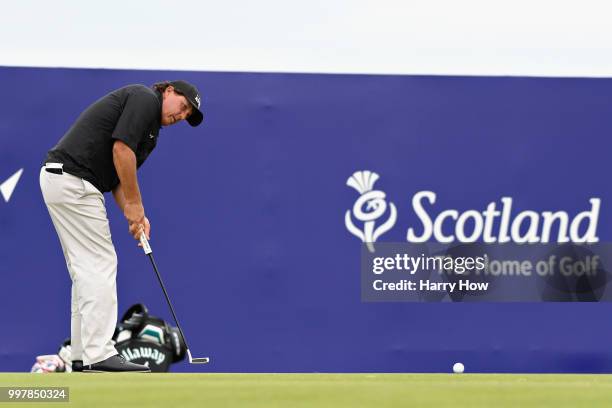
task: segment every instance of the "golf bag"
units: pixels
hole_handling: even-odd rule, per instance
[[[135,304],[128,309],[117,326],[113,338],[117,351],[128,361],[149,366],[152,372],[168,372],[170,364],[184,360],[186,352],[186,347],[178,329],[169,325],[163,320],[157,317],[149,315],[147,308],[142,304]]]

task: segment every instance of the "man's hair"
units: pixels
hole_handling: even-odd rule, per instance
[[[162,81],[164,82],[160,82],[153,84],[152,88],[157,91],[161,93],[162,93],[171,85],[169,81]]]

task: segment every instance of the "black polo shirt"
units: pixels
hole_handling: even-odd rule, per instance
[[[55,147],[48,152],[45,162],[63,163],[63,171],[91,182],[101,192],[111,191],[120,183],[114,164],[112,150],[115,140],[120,140],[127,144],[135,153],[138,167],[142,165],[156,145],[160,129],[162,97],[160,93],[144,85],[130,85],[111,92],[88,107],[80,116]]]

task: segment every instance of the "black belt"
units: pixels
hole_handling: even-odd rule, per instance
[[[47,172],[61,175],[63,174],[63,170],[60,168],[53,168],[45,167],[45,169]]]

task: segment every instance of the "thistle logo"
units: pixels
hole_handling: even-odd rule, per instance
[[[352,220],[351,211],[347,210],[345,214],[345,225],[348,230],[366,244],[370,252],[374,252],[374,247],[373,243],[384,233],[391,229],[395,224],[397,217],[397,211],[395,206],[391,201],[389,204],[390,214],[388,219],[381,225],[375,228],[376,221],[384,215],[387,209],[386,194],[381,191],[373,189],[374,183],[380,178],[378,174],[366,170],[355,172],[346,182],[347,185],[354,188],[359,192],[360,196],[355,203],[352,210],[355,218],[363,223],[363,231],[356,227]]]

